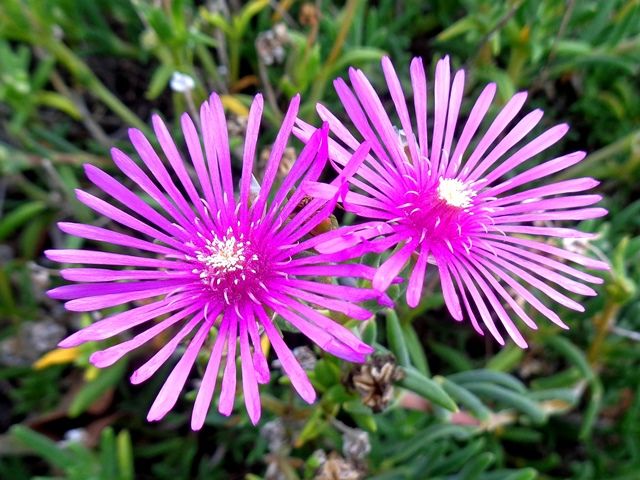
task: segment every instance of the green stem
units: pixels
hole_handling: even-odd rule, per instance
[[[238,80],[239,73],[240,53],[240,46],[241,38],[230,38],[229,47],[229,84],[232,88]]]

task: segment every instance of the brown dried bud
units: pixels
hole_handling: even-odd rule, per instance
[[[297,153],[294,147],[287,147],[283,152],[278,169],[277,175],[279,179],[284,179],[289,173],[297,158]],[[264,175],[264,171],[268,163],[272,148],[268,147],[262,150],[258,158],[257,170],[259,173],[260,180]]]
[[[348,379],[350,386],[358,392],[362,398],[363,404],[369,407],[375,412],[383,411],[389,404],[393,397],[393,383],[400,380],[404,377],[404,373],[396,364],[395,356],[388,354],[378,354],[373,356],[364,364],[355,366],[351,372]]]
[[[332,452],[324,463],[322,464],[313,480],[361,480],[363,476],[362,472],[356,468],[353,464],[347,461],[334,452]]]
[[[302,368],[307,371],[314,371],[317,361],[317,357],[313,351],[309,347],[305,346],[301,346],[293,348],[292,352],[294,356]],[[281,368],[282,364],[279,359],[272,360],[272,366],[275,368]]]
[[[248,117],[237,115],[232,113],[227,115],[227,127],[229,136],[234,137],[239,137],[244,138],[246,132],[248,121]]]
[[[256,49],[259,57],[265,65],[279,64],[284,61],[286,54],[285,46],[289,43],[289,36],[287,28],[285,24],[281,23],[275,25],[272,29],[262,32],[258,36],[256,40]]]
[[[299,17],[299,21],[301,25],[306,26],[317,26],[319,22],[320,16],[320,12],[318,8],[312,3],[305,3],[300,7]]]
[[[359,429],[351,429],[343,434],[343,445],[342,452],[346,459],[347,459],[355,464],[362,464],[365,459],[371,450],[371,445],[368,433],[366,431]]]

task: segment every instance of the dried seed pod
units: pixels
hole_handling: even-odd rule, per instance
[[[334,452],[332,452],[328,457],[326,461],[322,464],[313,480],[360,480],[363,478],[363,474],[357,467]]]
[[[358,392],[362,398],[363,404],[369,407],[375,412],[383,411],[389,404],[393,397],[393,383],[404,378],[404,372],[396,365],[396,361],[394,356],[390,354],[383,354],[381,355],[373,355],[366,363],[354,367],[349,376],[348,382],[350,386]]]

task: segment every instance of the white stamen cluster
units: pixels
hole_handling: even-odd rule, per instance
[[[438,197],[449,205],[458,208],[468,208],[473,205],[472,199],[476,196],[476,192],[458,179],[446,178],[440,177],[437,189]]]
[[[205,246],[203,250],[199,250],[195,252],[196,260],[202,264],[203,268],[199,269],[194,269],[194,273],[198,273],[203,282],[210,284],[214,282],[219,285],[227,274],[238,271],[244,270],[247,259],[246,256],[246,249],[251,246],[251,241],[244,241],[244,235],[241,233],[238,238],[235,237],[230,227],[222,238],[214,236],[212,240],[205,238]],[[254,261],[258,259],[257,255],[253,254],[250,259]],[[246,276],[242,274],[240,276],[243,280]],[[233,283],[238,284],[237,279]]]

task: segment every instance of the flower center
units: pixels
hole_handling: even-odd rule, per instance
[[[403,222],[412,232],[413,237],[429,243],[430,250],[445,249],[451,252],[458,251],[468,253],[472,247],[471,235],[483,227],[481,221],[473,210],[473,200],[477,192],[461,181],[456,179],[440,178],[437,184],[428,186],[421,190],[410,190],[405,193],[404,202],[399,207],[403,213]]]
[[[472,205],[476,192],[458,179],[440,178],[437,190],[438,198],[446,203],[450,206],[460,208],[468,208]]]
[[[225,274],[239,270],[243,270],[246,259],[245,254],[245,245],[249,248],[250,242],[243,243],[232,236],[228,238],[226,236],[221,240],[215,237],[212,241],[207,239],[204,251],[196,251],[196,259],[206,268],[201,271],[201,277],[213,275],[218,277]]]
[[[244,234],[235,235],[230,228],[222,238],[214,236],[213,239],[204,239],[204,246],[194,251],[194,259],[196,265],[192,272],[198,275],[203,284],[210,288],[214,293],[221,294],[225,303],[229,304],[245,294],[251,292],[256,283],[261,284],[259,271],[262,270],[259,256],[250,241],[245,239]]]

